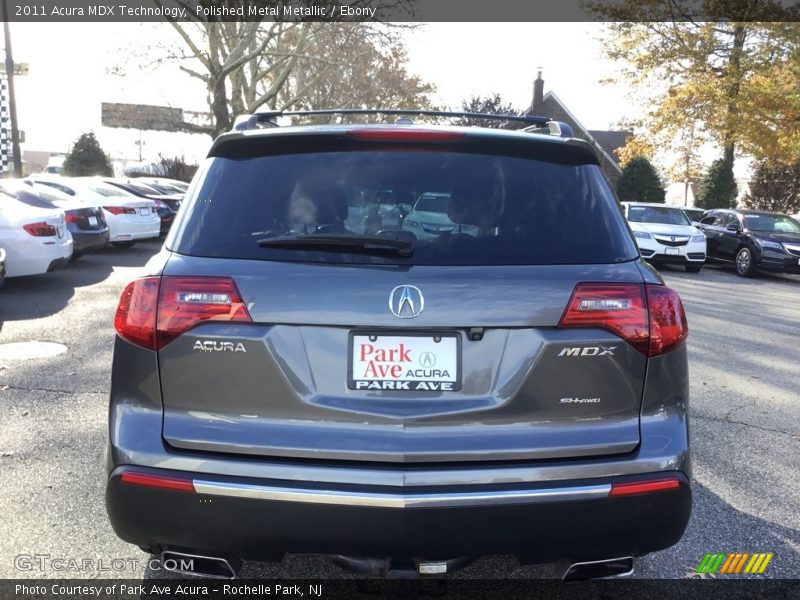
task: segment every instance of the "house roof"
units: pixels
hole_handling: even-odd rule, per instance
[[[543,104],[550,100],[557,103],[560,107],[586,136],[588,141],[604,156],[611,166],[621,173],[622,169],[619,165],[617,156],[614,154],[614,150],[623,146],[627,138],[633,134],[629,131],[612,131],[588,130],[553,91],[549,91],[543,95]],[[533,113],[532,105],[527,111],[528,115]]]

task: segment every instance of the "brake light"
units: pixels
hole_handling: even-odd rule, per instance
[[[37,222],[23,225],[23,229],[32,236],[39,237],[47,237],[56,236],[57,232],[55,227],[44,222]]]
[[[186,331],[206,320],[252,322],[251,318],[232,279],[225,277],[180,277],[166,276],[161,278],[151,277],[137,280],[129,284],[122,293],[115,318],[115,328],[121,337],[137,345],[157,351]]]
[[[124,472],[121,476],[121,483],[137,485],[148,487],[180,491],[195,492],[193,481],[189,479],[131,472]]]
[[[65,219],[66,223],[76,223],[82,220],[82,217],[78,215],[74,214],[66,213],[65,215]]]
[[[635,284],[615,284],[586,283],[576,286],[566,310],[560,322],[559,327],[594,327],[606,329],[619,336],[647,357],[658,356],[676,347],[688,336],[688,327],[684,310],[678,294],[669,288],[662,286]]]
[[[608,497],[614,497],[634,495],[673,490],[680,488],[680,481],[676,478],[668,478],[641,482],[636,482],[616,483],[612,484]]]
[[[115,215],[126,214],[136,214],[136,210],[134,208],[118,206],[104,206],[103,208],[107,211]]]
[[[349,131],[349,136],[356,139],[370,141],[401,141],[418,142],[451,141],[459,140],[465,137],[465,133],[450,131],[428,130],[424,129],[374,128],[369,128],[365,129],[358,129]]]

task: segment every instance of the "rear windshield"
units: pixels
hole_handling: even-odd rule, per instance
[[[389,150],[289,154],[242,159],[211,158],[201,184],[192,188],[188,208],[166,246],[188,256],[312,262],[430,265],[490,265],[611,263],[634,259],[639,256],[601,171],[596,165],[566,165],[514,157],[446,152],[429,152]],[[365,236],[409,240],[413,246],[412,254],[396,255],[357,249],[306,247],[266,247],[258,242],[288,236],[311,236],[315,235]]]
[[[628,219],[631,222],[635,222],[652,223],[674,225],[691,225],[690,220],[682,210],[676,208],[633,206],[629,206]]]

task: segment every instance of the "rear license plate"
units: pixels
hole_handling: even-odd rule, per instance
[[[401,333],[351,332],[349,340],[348,388],[359,390],[432,391],[457,391],[461,389],[461,346],[459,334],[454,332],[442,333]]]
[[[145,216],[150,214],[150,209],[146,208],[140,208],[139,210],[139,214]]]
[[[91,216],[87,218],[90,225],[91,226],[96,226],[98,225],[98,221],[97,217]]]
[[[669,248],[669,247],[665,249],[665,253],[669,255],[678,255],[680,252],[678,248]]]

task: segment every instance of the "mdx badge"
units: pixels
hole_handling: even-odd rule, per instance
[[[389,298],[389,308],[393,315],[399,318],[414,318],[420,315],[424,307],[424,298],[419,288],[412,285],[402,285],[394,288],[391,292]]]
[[[198,340],[194,342],[193,351],[208,352],[227,352],[244,353],[246,350],[243,344],[239,342],[237,343],[224,341],[210,340]]]
[[[583,346],[581,347],[565,347],[559,352],[558,357],[584,357],[607,356],[614,356],[614,352],[616,346],[607,347],[605,346]]]

